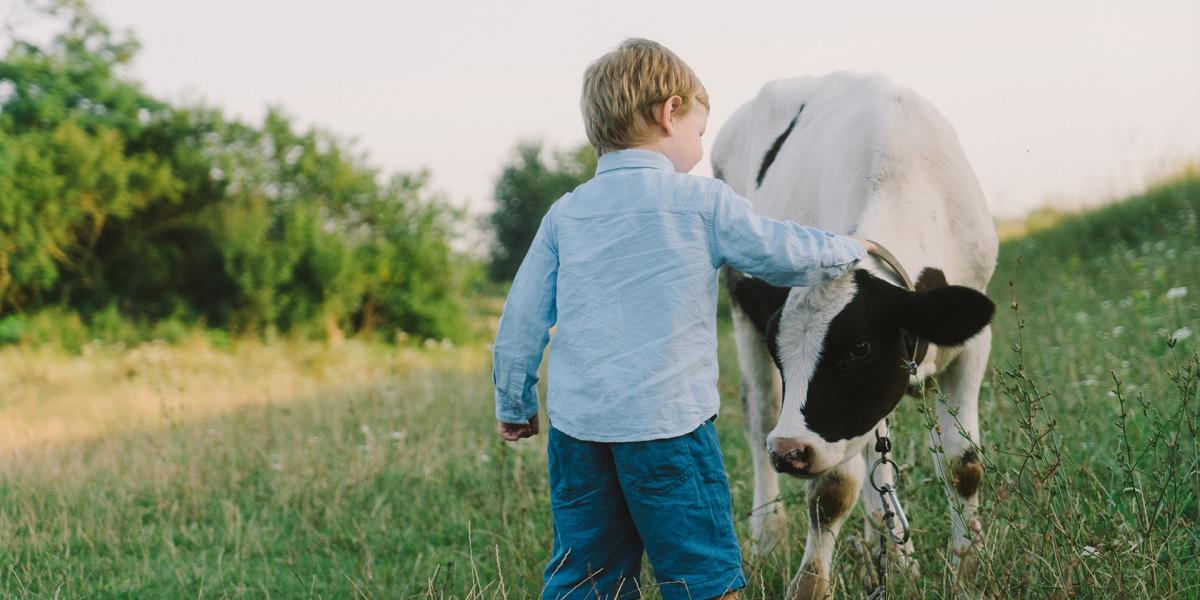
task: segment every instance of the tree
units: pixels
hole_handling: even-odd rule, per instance
[[[242,331],[322,330],[335,339],[345,330],[405,331],[423,337],[456,337],[461,331],[461,280],[448,241],[453,213],[442,199],[425,191],[428,172],[382,177],[348,141],[320,129],[299,130],[281,108],[270,109],[261,125],[227,119],[218,109],[199,106],[178,107],[152,98],[120,72],[139,48],[135,40],[114,35],[81,0],[56,0],[41,10],[66,25],[48,44],[15,40],[0,60],[0,315],[55,305],[87,315],[103,311],[145,321],[179,317]]]
[[[489,226],[496,240],[490,255],[489,276],[496,281],[508,280],[514,276],[532,241],[542,217],[554,202],[594,175],[597,159],[593,148],[585,143],[572,150],[555,152],[554,160],[547,162],[543,157],[543,143],[538,140],[525,140],[517,143],[511,160],[504,168],[496,184],[494,197],[497,209],[489,216]]]

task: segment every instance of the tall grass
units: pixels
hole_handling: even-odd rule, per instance
[[[150,344],[127,350],[91,343],[79,354],[19,347],[0,348],[0,594],[9,597],[239,597],[536,598],[551,539],[543,436],[508,445],[495,436],[488,354],[482,347],[412,351],[351,341],[337,349],[306,343],[231,343],[225,348],[193,336],[176,345]],[[1191,598],[1200,595],[1197,425],[1200,421],[1197,344],[1200,325],[1200,178],[1190,176],[1129,201],[1004,243],[990,295],[998,304],[991,372],[982,389],[983,524],[976,591],[1002,598],[1089,597]],[[950,597],[947,501],[926,449],[926,412],[939,396],[904,401],[894,419],[895,457],[907,470],[900,491],[912,524],[922,577],[889,579],[898,597]],[[723,323],[720,352],[722,407],[717,424],[730,474],[738,532],[746,543],[753,484],[736,400],[739,381],[727,323]],[[801,559],[804,531],[803,482],[784,480],[794,542],[759,563],[747,563],[748,598],[781,598]],[[833,572],[838,596],[860,597],[867,549],[856,508],[841,535]]]

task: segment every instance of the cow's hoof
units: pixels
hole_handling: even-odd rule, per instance
[[[757,561],[763,560],[777,548],[782,547],[787,538],[787,515],[781,512],[766,515],[758,524],[752,522],[752,541],[750,551],[751,559]]]
[[[953,590],[955,598],[974,598],[981,597],[975,585],[980,567],[979,560],[972,551],[968,551],[960,555],[955,553],[956,560],[952,562],[953,574]]]
[[[789,585],[786,598],[790,600],[824,600],[832,598],[832,587],[831,582],[826,572],[819,564],[804,564],[799,570]]]

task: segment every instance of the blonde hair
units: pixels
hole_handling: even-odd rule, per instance
[[[591,63],[584,73],[581,106],[587,137],[599,155],[615,150],[632,147],[653,140],[657,125],[653,108],[674,95],[679,95],[683,102],[675,114],[682,118],[693,106],[693,99],[709,109],[709,99],[705,88],[690,67],[670,50],[653,41],[639,38],[628,38],[618,47]]]

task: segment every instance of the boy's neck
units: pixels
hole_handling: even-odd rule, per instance
[[[660,139],[638,145],[629,147],[629,149],[634,149],[654,151],[669,157],[669,156],[663,144],[661,139]]]

